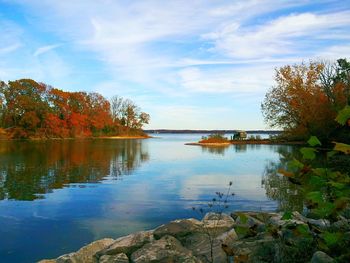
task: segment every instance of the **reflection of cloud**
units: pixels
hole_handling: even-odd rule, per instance
[[[217,174],[208,174],[204,175],[198,175],[187,178],[182,181],[182,188],[178,191],[181,198],[193,200],[199,199],[200,196],[204,194],[208,194],[208,190],[213,189],[216,191],[220,191],[227,189],[227,186],[230,181],[233,181],[232,191],[242,197],[249,199],[265,199],[265,190],[261,186],[261,175],[249,174],[244,175],[240,174],[239,175]],[[215,192],[212,193],[214,196]]]
[[[118,216],[107,218],[103,218],[87,219],[89,220],[79,222],[83,227],[89,229],[92,235],[94,240],[104,238],[110,236],[110,233],[118,233],[118,236],[122,236],[127,235],[134,232],[146,230],[150,228],[150,225],[140,219],[138,220],[132,217],[132,215],[128,215],[124,218],[118,214]],[[112,238],[116,238],[114,235]],[[119,220],[114,219],[118,218]]]

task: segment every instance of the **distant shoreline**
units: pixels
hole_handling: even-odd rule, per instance
[[[75,137],[59,138],[55,137],[51,138],[26,138],[20,139],[18,138],[14,139],[4,138],[0,138],[0,141],[51,141],[78,140],[100,139],[109,139],[113,140],[130,139],[143,139],[154,138],[151,136],[147,135],[145,136],[110,136],[90,137]]]
[[[265,139],[261,140],[237,140],[219,143],[205,143],[197,142],[185,143],[185,145],[196,146],[202,146],[221,147],[231,145],[301,145],[305,144],[305,142],[299,141],[276,141]]]
[[[181,129],[177,130],[169,129],[150,129],[148,130],[144,130],[145,133],[157,134],[165,134],[169,133],[182,134],[190,133],[197,134],[207,133],[210,134],[219,133],[223,134],[234,133],[241,130],[235,129],[237,130],[201,130]],[[280,130],[246,130],[247,134],[257,134],[255,133],[264,134],[280,134],[284,131]]]

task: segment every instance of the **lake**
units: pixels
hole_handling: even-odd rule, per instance
[[[287,198],[293,190],[275,174],[267,176],[267,172],[279,166],[282,152],[292,152],[293,146],[257,145],[233,145],[223,148],[204,148],[197,146],[187,146],[183,143],[198,141],[202,136],[198,134],[160,134],[155,138],[144,140],[122,140],[102,139],[19,142],[0,141],[0,262],[32,262],[46,258],[53,258],[75,250],[92,241],[106,237],[114,238],[140,230],[151,229],[176,218],[201,217],[191,207],[206,207],[217,191],[225,191],[230,181],[234,182],[231,190],[236,194],[231,198],[229,210],[270,210],[283,209],[291,205],[298,207],[301,203],[297,199]]]

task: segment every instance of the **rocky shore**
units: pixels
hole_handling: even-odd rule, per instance
[[[96,241],[75,252],[63,255],[56,259],[39,261],[42,263],[84,263],[125,263],[132,262],[136,263],[157,262],[183,262],[187,263],[226,262],[242,263],[247,262],[302,262],[321,263],[336,262],[324,252],[317,250],[313,242],[315,236],[327,229],[334,229],[341,230],[350,237],[350,219],[343,217],[331,224],[328,220],[307,218],[297,212],[290,213],[287,218],[282,213],[259,212],[235,212],[230,214],[207,213],[201,221],[194,219],[180,219],[160,226],[153,230],[139,232],[115,239],[107,238]]]

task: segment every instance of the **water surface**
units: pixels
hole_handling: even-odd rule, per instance
[[[281,194],[276,196],[279,178],[266,178],[265,171],[281,161],[279,151],[290,151],[290,146],[254,145],[233,145],[223,148],[204,148],[196,146],[185,146],[185,142],[199,141],[201,134],[168,134],[147,140],[111,140],[107,139],[51,141],[47,142],[0,142],[0,254],[1,262],[32,262],[45,258],[52,258],[78,249],[82,246],[95,240],[106,237],[117,237],[140,230],[151,229],[170,220],[187,217],[199,217],[191,208],[205,206],[217,191],[225,191],[229,182],[233,182],[232,189],[235,195],[230,203],[230,210],[275,210],[281,206]]]

